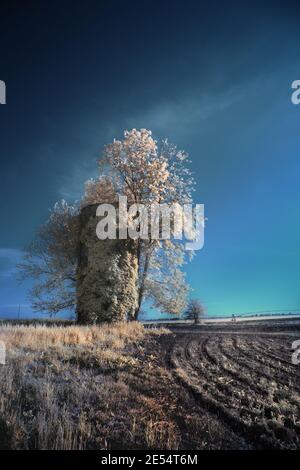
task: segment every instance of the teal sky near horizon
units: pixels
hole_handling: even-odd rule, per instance
[[[300,107],[291,103],[291,83],[300,78],[298,7],[297,2],[225,2],[173,2],[159,2],[149,10],[147,2],[91,2],[85,8],[81,2],[61,1],[42,7],[35,1],[27,9],[18,2],[5,6],[6,24],[0,31],[0,79],[6,81],[8,104],[0,106],[1,223],[0,240],[0,316],[15,316],[21,304],[21,315],[32,316],[26,293],[29,284],[17,285],[15,266],[36,229],[47,217],[49,209],[59,199],[75,200],[80,197],[85,179],[97,175],[96,161],[103,146],[115,137],[120,138],[124,129],[150,128],[156,138],[167,138],[189,153],[197,185],[195,202],[204,203],[207,220],[204,247],[186,268],[187,277],[194,291],[193,296],[201,298],[210,316],[276,310],[300,310],[299,282],[300,278]]]

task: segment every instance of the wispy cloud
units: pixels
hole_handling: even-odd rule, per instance
[[[183,96],[175,102],[161,102],[142,110],[137,111],[131,110],[127,118],[118,120],[113,123],[106,123],[106,124],[100,135],[94,122],[90,124],[89,132],[85,126],[83,133],[86,140],[89,133],[90,141],[86,143],[88,149],[83,153],[82,149],[74,150],[72,167],[68,169],[69,173],[61,176],[59,181],[58,196],[69,201],[77,200],[81,197],[84,187],[84,182],[91,177],[97,177],[98,173],[97,165],[96,161],[102,150],[101,146],[111,141],[116,137],[120,137],[123,131],[135,127],[147,127],[154,130],[159,134],[157,137],[168,137],[171,130],[173,134],[188,132],[190,127],[197,125],[210,117],[214,114],[228,108],[241,97],[241,90],[233,89],[226,92],[213,95],[206,95],[194,93],[187,96]],[[90,135],[93,130],[96,135]]]
[[[66,200],[71,202],[80,199],[83,193],[84,187],[84,183],[89,179],[97,176],[97,167],[95,159],[91,159],[88,161],[81,161],[74,165],[70,173],[70,175],[66,175],[61,178],[60,185],[58,192],[59,197]]]
[[[82,141],[79,148],[73,151],[72,165],[68,169],[68,173],[61,176],[59,180],[58,196],[69,201],[77,200],[81,197],[84,187],[84,182],[91,177],[97,177],[98,173],[96,160],[100,156],[103,145],[121,136],[125,129],[146,127],[154,131],[155,137],[160,138],[170,137],[175,135],[184,138],[200,129],[204,132],[207,125],[211,125],[211,121],[217,116],[243,101],[252,99],[260,86],[268,87],[268,80],[265,76],[256,78],[243,83],[216,89],[208,93],[199,89],[181,93],[176,99],[167,101],[159,100],[146,108],[130,109],[126,117],[122,116],[112,122],[107,121],[99,133],[96,115],[89,119],[89,125],[83,125],[80,134],[85,144],[85,149]]]
[[[145,111],[141,112],[129,118],[127,122],[129,127],[136,127],[138,122],[151,128],[159,129],[160,134],[167,136],[170,131],[173,133],[184,133],[188,134],[190,129],[204,124],[205,121],[213,117],[213,116],[226,110],[239,101],[245,96],[246,90],[239,87],[234,87],[224,92],[218,92],[207,94],[199,92],[192,93],[181,97],[173,101],[167,101],[159,103]]]

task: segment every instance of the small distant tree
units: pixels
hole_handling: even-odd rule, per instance
[[[205,311],[203,306],[199,300],[197,299],[193,299],[191,300],[190,300],[186,309],[184,313],[184,318],[189,320],[193,320],[195,324],[198,324],[200,320],[203,316]]]

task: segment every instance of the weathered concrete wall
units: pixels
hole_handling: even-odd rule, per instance
[[[133,316],[136,308],[138,299],[137,290],[138,265],[136,251],[136,246],[134,240],[99,240],[96,234],[96,226],[100,219],[96,216],[97,204],[83,208],[80,215],[79,248],[79,254],[77,278],[77,318],[80,323],[91,323],[121,321]]]

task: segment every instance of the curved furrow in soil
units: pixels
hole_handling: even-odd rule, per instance
[[[238,339],[233,337],[234,341],[234,350],[237,355],[237,359],[244,367],[248,367],[253,373],[259,377],[261,377],[271,381],[275,380],[280,383],[284,386],[290,386],[290,380],[285,373],[281,373],[276,366],[265,361],[258,356],[252,349],[252,340],[247,340],[251,342],[246,346],[246,348],[241,345],[241,342],[245,340],[243,339],[236,340]]]
[[[273,417],[280,417],[280,411],[277,403],[281,397],[288,395],[290,403],[294,411],[299,415],[299,405],[300,399],[295,389],[295,392],[290,384],[288,389],[277,382],[272,381],[267,383],[273,385],[266,386],[266,383],[264,385],[257,381],[254,381],[252,389],[255,393],[260,392],[259,396],[257,398],[257,408],[262,407],[264,416],[266,418],[271,415]],[[227,349],[221,343],[220,348],[220,352],[225,356],[232,359],[233,361],[236,360],[236,355],[229,353]],[[250,370],[251,374],[256,373],[255,366],[256,365],[252,365]],[[223,342],[225,342],[228,347],[228,339],[224,337]],[[243,368],[248,368],[248,364],[243,363]],[[232,344],[235,344],[236,338],[232,338]],[[262,394],[264,397],[260,398]],[[255,364],[254,360],[252,364]]]
[[[223,418],[226,425],[230,425],[236,433],[241,434],[241,429],[243,429],[243,424],[240,420],[238,414],[228,410],[227,406],[222,406],[221,403],[226,401],[226,395],[214,394],[209,382],[206,382],[213,376],[208,373],[205,377],[201,375],[204,370],[207,372],[208,368],[199,371],[199,375],[190,374],[195,367],[189,363],[190,355],[190,341],[186,344],[181,346],[184,352],[180,354],[180,346],[176,348],[176,353],[171,356],[171,363],[175,369],[175,373],[182,383],[191,387],[193,392],[196,392],[198,401],[203,405],[210,411],[214,410],[219,417]],[[187,358],[188,362],[184,362]],[[247,431],[248,433],[248,427],[246,426]]]
[[[225,424],[230,425],[234,431],[239,433],[252,442],[256,447],[285,448],[294,448],[299,444],[293,432],[287,433],[283,426],[279,424],[275,430],[269,427],[264,421],[264,417],[261,413],[253,412],[243,415],[239,414],[236,407],[232,403],[231,397],[237,394],[230,390],[229,383],[224,384],[223,393],[217,388],[218,382],[215,377],[220,367],[223,371],[223,366],[220,360],[208,349],[212,347],[209,341],[213,341],[221,342],[220,338],[200,340],[198,345],[200,353],[204,353],[199,364],[199,354],[196,354],[197,348],[195,344],[195,340],[183,340],[176,345],[171,356],[171,363],[178,379],[193,392],[202,405],[204,405],[212,412],[216,414],[223,420]],[[232,376],[233,372],[236,377],[238,384],[241,379],[237,371],[234,372],[225,367],[225,372]],[[252,402],[258,406],[263,406],[260,397],[255,397]],[[255,394],[255,390],[251,390],[251,384],[248,380],[247,382],[250,387],[251,393]],[[210,381],[210,387],[206,385],[208,380]],[[222,354],[221,349],[218,353]]]
[[[259,342],[254,342],[252,349],[257,358],[257,362],[258,362],[265,368],[265,372],[269,374],[274,380],[274,376],[277,381],[285,386],[296,389],[298,388],[299,384],[300,375],[299,375],[297,367],[291,363],[285,363],[276,355],[271,352],[266,352]]]
[[[277,362],[276,366],[277,366],[281,369],[288,374],[292,374],[296,377],[300,378],[300,374],[298,370],[297,366],[292,364],[292,349],[289,355],[289,360],[285,359],[283,355],[283,351],[276,352],[275,350],[267,348],[260,343],[256,341],[253,346],[254,350],[258,353],[266,357],[275,362]]]
[[[261,350],[263,351],[266,349],[268,353],[273,353],[271,354],[277,357],[280,358],[283,363],[291,364],[291,360],[292,352],[291,345],[287,347],[283,345],[281,346],[276,343],[273,343],[269,341],[266,348],[266,343],[261,341],[258,344]]]
[[[210,375],[209,382],[210,386],[209,390],[212,391],[212,385],[222,391],[223,396],[221,401],[233,410],[235,410],[238,416],[242,416],[245,419],[252,420],[263,419],[265,416],[265,404],[269,392],[261,387],[259,387],[250,380],[246,380],[241,371],[236,371],[233,378],[232,373],[234,372],[230,368],[230,374],[228,374],[228,369],[219,363],[219,366],[212,364],[210,366]],[[201,362],[199,361],[198,366],[194,367],[207,378],[208,374],[207,362],[204,370],[201,369]],[[201,350],[198,356],[201,357]],[[275,409],[273,413],[277,413]]]
[[[267,368],[269,368],[269,374],[265,371],[259,374],[268,381],[265,384],[266,389],[268,390],[273,399],[275,408],[283,403],[288,402],[292,408],[291,414],[295,414],[296,419],[299,423],[300,418],[299,411],[300,399],[298,389],[299,391],[299,382],[298,377],[294,378],[298,380],[292,380],[291,376],[288,372],[277,371],[276,366],[269,367],[271,365],[267,365]],[[262,361],[254,354],[254,358],[248,351],[251,350],[251,346],[260,342],[260,338],[254,341],[249,338],[247,341],[247,352],[245,350],[241,349],[241,344],[245,339],[238,339],[235,337],[233,341],[238,351],[242,351],[254,365],[256,359],[257,365],[257,370],[260,370],[261,365],[266,365],[266,364]],[[300,427],[296,425],[295,431],[298,435],[300,432]],[[253,368],[253,373],[256,373],[254,366]],[[270,338],[264,338],[264,341],[268,340]],[[270,369],[273,369],[273,373]]]
[[[282,360],[282,362],[286,362],[289,366],[291,363],[291,348],[292,340],[285,342],[279,339],[275,339],[270,337],[265,337],[263,336],[255,341],[255,345],[259,347],[262,352],[268,352]]]
[[[254,381],[252,376],[242,372],[241,365],[244,367],[246,366],[246,363],[239,363],[236,357],[231,360],[234,364],[234,367],[231,362],[231,368],[225,365],[216,357],[214,355],[212,351],[210,351],[206,348],[201,351],[204,355],[208,356],[213,363],[225,373],[226,373],[231,377],[237,381],[241,383],[246,387],[254,388],[254,383],[256,387],[257,382]],[[258,387],[257,388],[263,395],[267,395],[267,391]],[[220,351],[215,354],[220,356]],[[252,367],[251,370],[252,373]],[[222,353],[221,356],[222,358]]]
[[[211,391],[213,386],[215,388],[222,394],[222,400],[230,405],[232,409],[236,409],[238,414],[240,414],[242,408],[248,409],[247,413],[255,418],[261,414],[262,404],[258,402],[255,396],[248,396],[252,390],[252,383],[247,381],[247,384],[244,383],[240,373],[237,376],[237,371],[233,377],[232,372],[233,372],[230,368],[229,373],[227,368],[220,367],[215,364],[205,362],[201,363],[201,348],[198,352],[198,363],[195,363],[194,367],[197,371],[199,375],[205,379],[209,385],[205,387]],[[264,391],[260,394],[266,397],[267,393]],[[204,349],[207,344],[204,343]]]
[[[220,375],[214,365],[209,363],[205,360],[203,361],[199,361],[199,356],[196,356],[197,347],[198,345],[193,338],[184,345],[184,349],[183,362],[178,360],[179,366],[188,371],[189,371],[190,376],[197,380],[198,384],[205,390],[209,390],[210,394],[217,400],[226,401],[231,394],[231,389],[226,383],[222,383],[218,378]],[[207,339],[202,343],[206,345]]]
[[[194,339],[187,342],[184,346],[184,354],[180,356],[176,352],[176,358],[179,366],[189,372],[189,376],[195,378],[199,384],[203,387],[204,390],[208,390],[217,400],[228,401],[229,398],[234,392],[230,386],[226,382],[224,383],[220,382],[220,371],[216,365],[210,363],[203,357],[204,360],[199,360],[199,354],[195,356],[196,350]],[[203,343],[202,347],[204,347],[208,340],[206,339]],[[222,378],[228,381],[228,377],[224,376]]]
[[[265,385],[260,384],[258,380],[253,379],[253,373],[256,372],[254,365],[250,370],[251,376],[245,377],[245,373],[241,372],[241,364],[238,365],[238,370],[234,372],[230,369],[230,373],[241,382],[244,386],[244,396],[239,405],[240,413],[246,416],[243,417],[254,419],[264,419],[270,416],[274,418],[280,415],[277,404],[273,400],[273,395],[276,391],[278,395],[286,392],[276,385],[275,388],[270,388]],[[298,405],[297,397],[294,399],[292,395],[290,400],[294,410],[296,404]],[[218,364],[221,369],[228,371],[228,368],[219,360]],[[223,356],[225,350],[220,347],[220,356]],[[234,362],[237,357],[232,356]],[[216,363],[219,359],[214,358]],[[228,341],[227,337],[223,340]],[[211,358],[212,356],[212,352],[210,352]],[[260,378],[260,374],[258,374],[258,378]],[[226,356],[229,356],[228,351]]]
[[[237,338],[233,337],[232,340],[232,347],[229,352],[221,343],[220,348],[220,352],[229,360],[235,363],[239,370],[244,370],[251,374],[251,378],[252,382],[255,382],[257,389],[260,389],[263,394],[266,393],[265,388],[260,386],[260,382],[262,378],[270,381],[274,381],[274,374],[262,370],[258,365],[258,360],[257,356],[250,353],[247,351],[251,348],[248,347],[246,351],[240,348],[237,344]],[[284,386],[289,385],[289,380],[285,377],[281,380]],[[257,378],[253,379],[253,374]],[[225,341],[228,339],[226,337]]]

